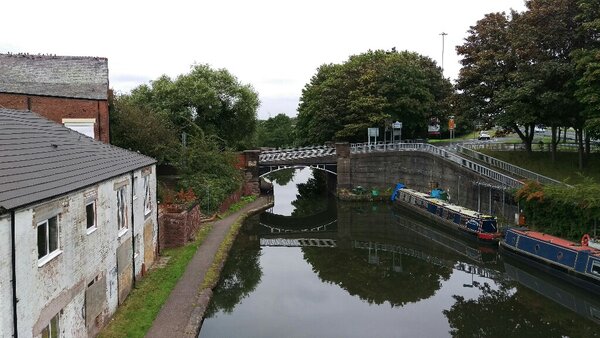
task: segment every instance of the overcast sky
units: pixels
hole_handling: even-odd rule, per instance
[[[351,55],[374,49],[410,50],[428,56],[440,64],[442,55],[442,32],[446,32],[444,65],[445,76],[455,80],[460,66],[454,47],[463,43],[468,28],[487,13],[499,11],[524,10],[524,0],[489,0],[339,1],[319,0],[288,1],[240,0],[202,1],[157,1],[107,0],[99,2],[55,0],[29,1],[3,1],[0,25],[0,52],[50,53],[60,55],[100,56],[109,58],[110,86],[119,92],[126,92],[163,74],[174,77],[187,72],[193,63],[207,63],[216,68],[226,68],[242,82],[251,84],[259,94],[262,104],[257,115],[264,119],[282,112],[294,117],[302,89],[322,63],[342,63]]]

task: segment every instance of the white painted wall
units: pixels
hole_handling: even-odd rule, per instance
[[[0,317],[0,337],[10,337],[13,333],[12,290],[11,277],[12,279],[11,252],[11,229],[10,214],[6,214],[0,217],[0,257],[4,257],[0,261],[0,309],[2,309],[2,314]]]
[[[30,337],[37,334],[57,312],[61,311],[61,331],[66,336],[88,336],[84,315],[85,306],[85,291],[88,284],[97,277],[106,276],[106,304],[102,315],[106,317],[104,321],[116,311],[118,305],[117,272],[117,247],[133,236],[131,229],[131,173],[113,178],[98,185],[63,196],[59,198],[16,211],[17,257],[17,296],[19,300],[17,308],[20,337]],[[37,247],[37,222],[44,220],[39,218],[54,205],[58,207],[60,230],[60,254],[42,266],[39,266]],[[128,230],[119,237],[119,231],[117,223],[117,202],[115,184],[127,182]],[[136,181],[140,186],[137,199],[133,201],[135,231],[143,240],[144,218],[141,170],[137,170],[134,174],[140,178]],[[96,216],[97,230],[90,232],[86,227],[85,202],[94,191],[96,195]],[[6,227],[4,218],[0,220],[0,250],[10,249],[10,245],[4,245],[5,238],[11,238],[3,233],[7,227],[10,234],[10,222]],[[152,167],[151,177],[154,205],[156,207],[156,170]],[[0,324],[0,336],[4,337],[4,321],[10,323],[7,312],[3,312]],[[143,244],[136,262],[136,272],[140,272],[143,259]],[[4,260],[0,265],[0,283],[4,283],[5,276],[4,269]],[[0,298],[3,310],[5,299],[10,300],[10,293],[6,296],[3,287]],[[154,209],[153,222],[156,233],[156,213]],[[10,257],[9,253],[0,257]]]

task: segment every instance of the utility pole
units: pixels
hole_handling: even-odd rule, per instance
[[[444,58],[445,40],[445,36],[448,35],[447,33],[443,32],[439,34],[442,36],[442,55],[441,62],[442,74],[443,76],[444,68]]]

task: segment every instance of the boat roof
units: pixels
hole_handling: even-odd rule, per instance
[[[528,230],[516,229],[509,229],[512,231],[522,235],[526,236],[545,242],[568,248],[577,251],[591,251],[591,254],[600,256],[600,250],[597,249],[590,246],[583,246],[578,243],[554,236],[540,232]]]
[[[413,195],[415,195],[421,198],[434,202],[434,203],[452,211],[463,214],[470,217],[488,219],[495,219],[495,217],[490,215],[485,214],[460,206],[452,204],[440,199],[432,197],[428,194],[423,193],[412,189],[406,188],[401,189],[406,191]]]

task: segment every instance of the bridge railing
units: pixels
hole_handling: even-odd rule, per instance
[[[559,181],[539,174],[506,162],[485,154],[481,153],[469,148],[458,145],[456,149],[460,153],[467,156],[488,164],[488,165],[499,169],[514,175],[538,182],[542,184],[552,185],[556,184],[560,185],[565,184]]]
[[[289,148],[283,149],[262,151],[258,158],[262,162],[270,162],[288,160],[329,156],[336,154],[336,149],[331,147],[323,146],[318,146],[314,147]]]
[[[426,152],[443,159],[447,161],[453,162],[478,174],[500,183],[502,186],[512,188],[520,188],[524,183],[512,177],[491,169],[485,166],[446,150],[426,143],[379,143],[375,144],[361,143],[350,144],[351,153],[364,153],[384,151],[417,151]]]

